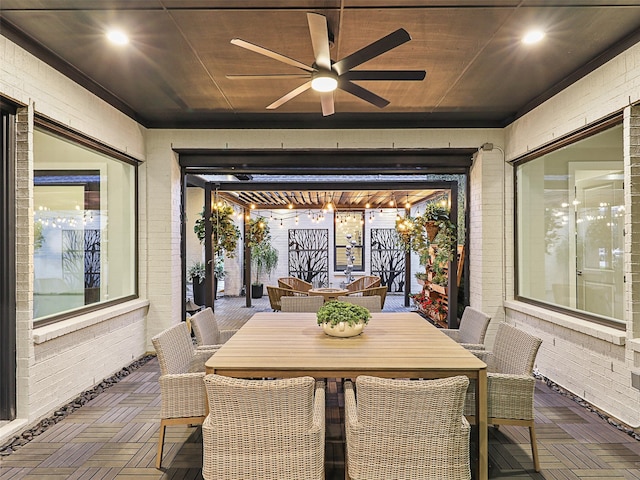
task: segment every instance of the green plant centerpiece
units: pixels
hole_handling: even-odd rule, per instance
[[[368,309],[359,305],[341,301],[328,301],[317,311],[317,322],[323,329],[326,334],[337,337],[349,337],[358,335],[361,333],[371,317],[371,315]]]

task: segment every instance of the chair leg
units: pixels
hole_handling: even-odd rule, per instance
[[[534,424],[532,423],[529,427],[530,433],[530,437],[532,454],[535,472],[540,472],[540,465],[538,455],[537,444]]]
[[[159,432],[158,443],[158,448],[156,462],[156,468],[160,470],[161,466],[163,451],[164,437],[165,433],[166,425],[162,419]]]

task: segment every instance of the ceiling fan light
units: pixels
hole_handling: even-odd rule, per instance
[[[311,87],[316,91],[321,92],[329,92],[334,91],[337,87],[337,80],[334,76],[328,75],[319,75],[312,79]]]

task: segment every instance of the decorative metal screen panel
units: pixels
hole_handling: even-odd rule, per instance
[[[81,281],[85,291],[85,296],[88,304],[99,300],[94,298],[99,293],[100,281],[100,230],[94,229],[88,229],[86,230],[63,230],[63,251],[62,256],[64,281],[69,285],[78,285]]]
[[[289,229],[288,234],[289,256],[289,275],[295,277],[300,278],[311,283],[316,287],[323,287],[328,286],[328,273],[329,269],[328,258],[328,229]]]
[[[386,228],[382,229],[370,229],[371,241],[371,275],[381,276],[381,285],[388,285],[390,292],[403,292],[405,281],[405,252],[401,245],[398,235],[394,228]]]

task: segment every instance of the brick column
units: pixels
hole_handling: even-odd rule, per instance
[[[34,106],[30,105],[19,109],[16,116],[16,170],[15,174],[16,208],[16,321],[17,333],[16,337],[17,371],[17,418],[26,418],[29,414],[30,371],[34,356],[34,348],[32,339],[33,325],[33,246],[34,228],[33,205],[33,148]]]
[[[628,324],[627,329],[628,338],[640,338],[640,106],[636,105],[625,108],[624,115],[623,141],[624,155],[624,192],[626,209],[625,216],[624,256],[625,300],[625,318]]]

